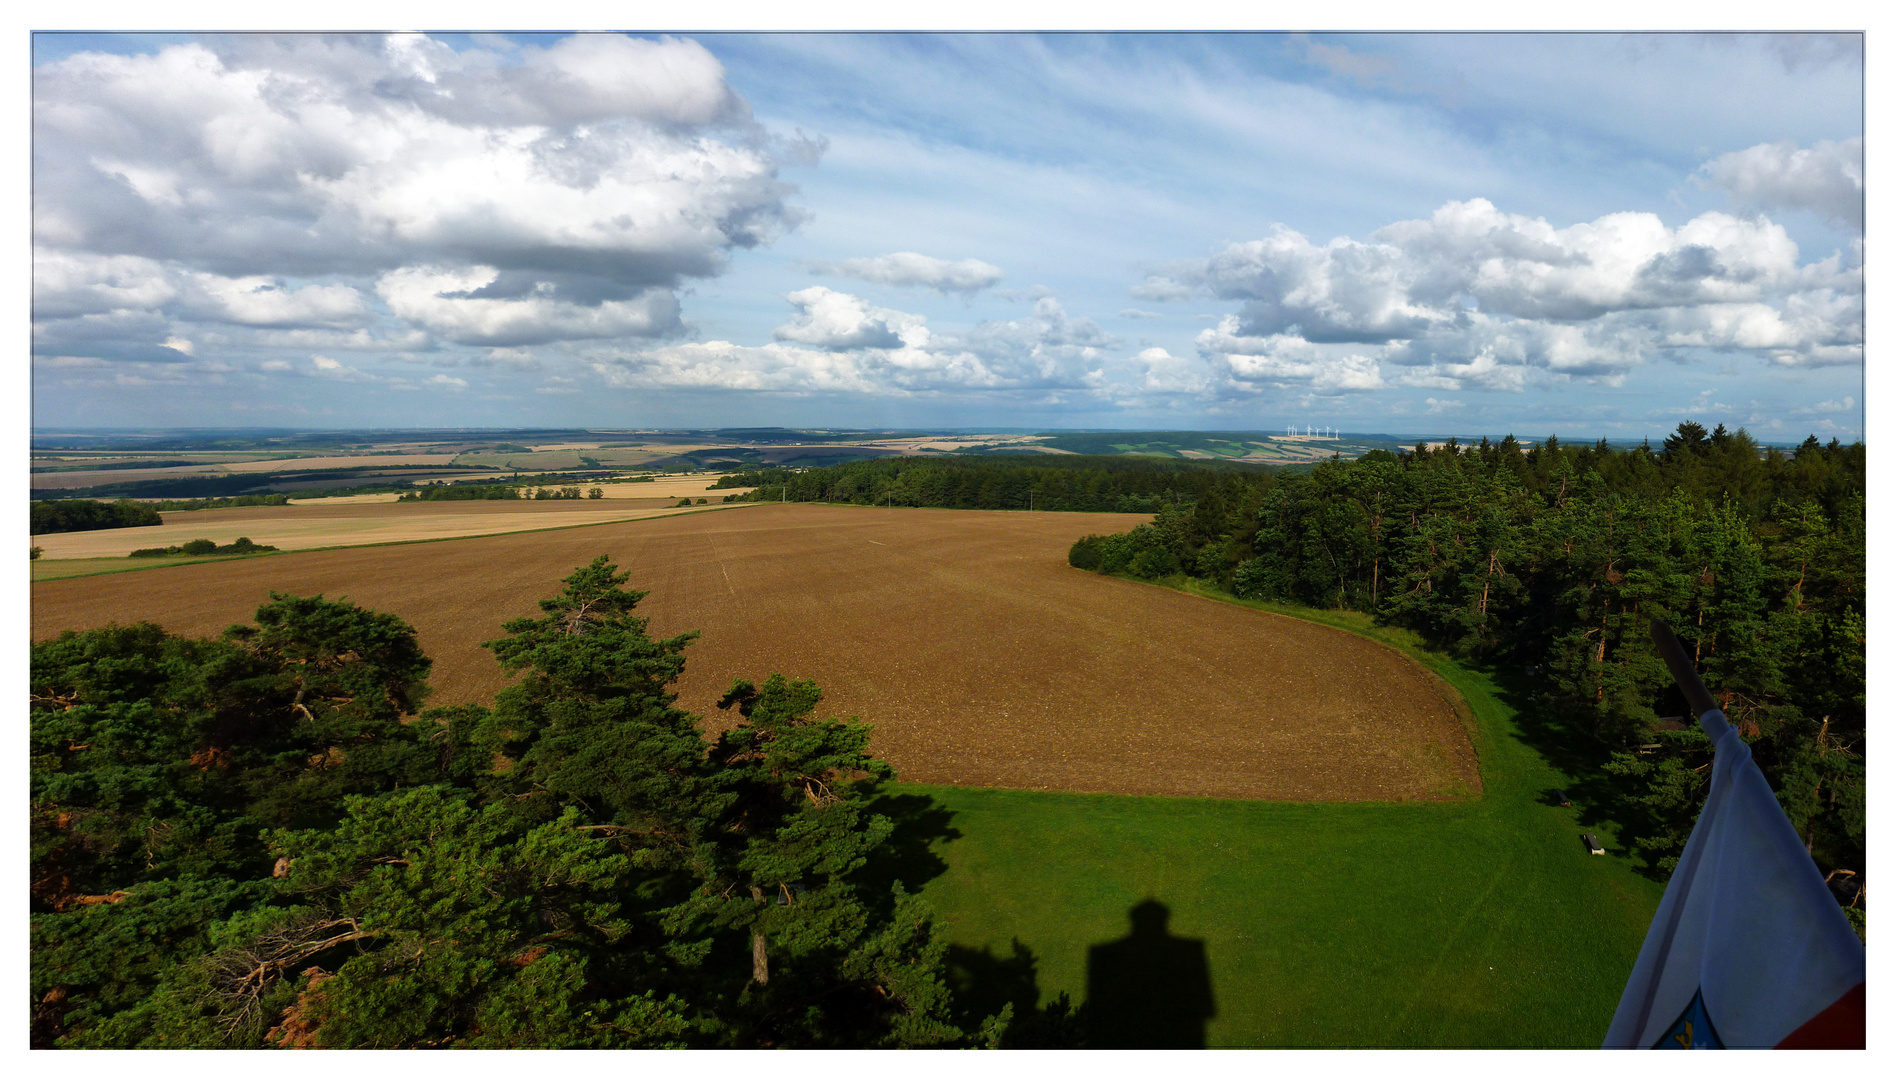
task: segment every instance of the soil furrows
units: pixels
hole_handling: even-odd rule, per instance
[[[654,637],[700,630],[679,685],[680,702],[718,728],[730,720],[713,705],[734,678],[760,680],[772,672],[815,680],[825,689],[824,715],[857,716],[876,725],[874,746],[908,781],[1038,789],[1305,800],[1423,799],[1480,789],[1474,757],[1460,719],[1432,675],[1394,651],[1343,631],[1072,569],[1065,550],[1080,534],[1122,531],[1144,519],[1136,516],[762,505],[729,512],[619,522],[585,528],[390,547],[288,553],[267,558],[35,584],[33,636],[112,622],[150,619],[181,633],[206,634],[249,618],[269,590],[337,595],[408,618],[435,662],[433,704],[488,700],[506,681],[479,642],[498,637],[503,620],[532,613],[572,569],[605,552],[631,573]]]

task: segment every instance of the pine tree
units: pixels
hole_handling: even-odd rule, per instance
[[[693,634],[651,640],[626,577],[603,556],[575,572],[537,618],[514,619],[490,646],[516,680],[493,703],[422,712],[427,662],[401,620],[318,598],[273,597],[250,626],[210,641],[182,640],[149,625],[72,634],[34,648],[34,1044],[99,1047],[840,1047],[965,1045],[974,1037],[955,1026],[941,942],[919,897],[864,885],[866,865],[886,849],[893,825],[868,806],[890,770],[869,753],[867,725],[814,718],[818,688],[779,677],[734,684],[725,702],[742,720],[711,744],[672,692]]]

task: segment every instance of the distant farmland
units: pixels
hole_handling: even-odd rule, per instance
[[[33,563],[34,580],[60,575],[62,561],[119,558],[136,549],[179,545],[199,537],[227,544],[239,536],[287,551],[339,546],[395,543],[569,527],[671,514],[681,497],[706,498],[716,507],[731,490],[708,491],[713,478],[701,477],[644,483],[600,484],[605,499],[491,500],[394,503],[394,494],[297,501],[287,506],[241,507],[165,512],[163,525],[44,535],[34,538],[45,554]],[[127,560],[117,568],[138,569],[141,565]]]
[[[182,633],[207,634],[247,618],[269,590],[340,595],[411,620],[435,663],[436,704],[489,699],[505,680],[479,641],[498,636],[502,620],[531,612],[567,572],[603,551],[631,572],[656,635],[701,629],[680,688],[683,705],[719,721],[713,703],[732,679],[778,672],[817,680],[828,693],[825,709],[878,724],[875,746],[908,781],[1027,789],[1309,800],[1407,800],[1472,795],[1480,786],[1464,723],[1439,681],[1398,654],[1354,635],[1073,570],[1063,556],[1075,534],[1122,530],[1140,517],[763,505],[730,512],[418,545],[286,554],[238,562],[41,583],[34,587],[33,635],[147,618]]]
[[[1334,455],[1350,460],[1374,450],[1398,451],[1402,444],[1386,435],[1314,436],[1252,432],[1125,432],[1097,433],[1047,433],[1039,437],[1045,448],[1083,455],[1118,455],[1201,460],[1218,460],[1270,465],[1299,465],[1324,460]]]

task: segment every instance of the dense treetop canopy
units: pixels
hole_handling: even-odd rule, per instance
[[[205,641],[177,637],[148,624],[71,633],[33,647],[31,678],[34,1044],[72,1047],[829,1047],[1005,1045],[1011,1014],[958,1027],[929,912],[888,873],[892,820],[876,811],[877,786],[893,774],[869,753],[867,725],[815,717],[821,692],[804,680],[735,681],[724,701],[739,723],[710,742],[671,692],[694,634],[651,640],[626,576],[601,555],[488,646],[516,679],[492,704],[424,710],[429,664],[405,621],[342,601],[273,594],[250,624]]]
[[[1778,790],[1784,807],[1825,872],[1864,869],[1866,555],[1864,447],[1808,440],[1791,453],[1761,448],[1746,433],[1685,423],[1657,449],[1545,443],[1524,449],[1511,438],[1325,463],[1309,472],[1231,477],[1193,501],[1164,506],[1153,523],[1114,536],[1082,538],[1069,555],[1075,566],[1154,579],[1186,574],[1250,598],[1370,612],[1381,621],[1417,631],[1429,642],[1528,680],[1521,692],[1547,724],[1566,725],[1608,802],[1655,873],[1669,872],[1703,801],[1711,747],[1695,725],[1677,721],[1688,709],[1646,636],[1649,616],[1670,622]]]

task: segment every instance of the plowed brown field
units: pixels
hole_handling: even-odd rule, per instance
[[[33,586],[32,636],[144,618],[198,636],[249,618],[269,590],[341,596],[409,619],[435,663],[436,704],[488,699],[506,680],[479,641],[499,636],[502,620],[538,612],[535,601],[558,591],[560,578],[602,552],[631,572],[656,636],[700,629],[679,688],[683,706],[722,721],[712,703],[735,676],[758,680],[772,671],[817,680],[826,692],[824,714],[856,715],[876,725],[875,748],[908,781],[1036,789],[1301,800],[1425,799],[1479,790],[1475,759],[1450,690],[1400,654],[1347,632],[1073,569],[1064,562],[1067,548],[1080,534],[1120,531],[1145,519],[1136,516],[760,505],[740,510],[406,546],[289,553],[264,558],[41,583]]]

